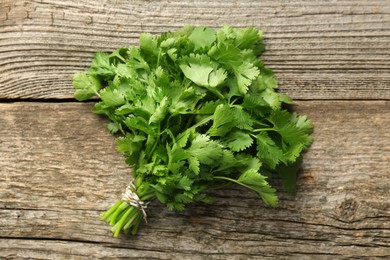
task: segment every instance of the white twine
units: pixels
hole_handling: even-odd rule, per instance
[[[140,199],[136,193],[136,188],[132,180],[131,179],[129,186],[126,187],[125,193],[123,193],[122,198],[122,200],[131,205],[137,208],[142,211],[145,222],[147,222],[147,216],[146,211],[145,211],[149,202],[147,203],[144,202],[140,200]]]

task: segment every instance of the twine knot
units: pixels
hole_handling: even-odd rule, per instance
[[[122,200],[130,205],[135,207],[142,211],[145,222],[147,222],[147,216],[146,211],[145,211],[149,202],[147,203],[143,202],[138,196],[136,192],[136,188],[132,180],[131,180],[129,185],[126,188],[125,193],[123,193],[122,198]]]

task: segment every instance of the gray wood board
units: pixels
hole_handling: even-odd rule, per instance
[[[369,1],[272,1],[187,1],[139,1],[115,0],[99,1],[81,0],[77,1],[67,0],[34,1],[20,0],[1,0],[0,8],[0,99],[60,99],[73,97],[71,78],[73,73],[84,70],[90,65],[91,59],[96,51],[111,51],[122,46],[137,45],[141,31],[156,34],[169,30],[175,30],[187,24],[204,25],[218,28],[226,24],[238,27],[252,26],[262,29],[265,33],[267,50],[262,57],[267,65],[274,70],[280,82],[281,91],[289,94],[298,99],[390,99],[390,2],[377,0]]]

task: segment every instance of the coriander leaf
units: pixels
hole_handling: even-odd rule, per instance
[[[257,173],[262,165],[262,164],[258,158],[246,153],[240,153],[236,155],[236,159],[240,164],[239,168],[241,172],[244,172],[250,169],[255,170]]]
[[[208,165],[218,162],[218,161],[223,155],[223,151],[221,145],[216,142],[211,140],[209,136],[202,134],[196,134],[196,135],[190,146],[187,150],[190,155],[197,158],[198,159],[200,163]]]
[[[292,163],[287,164],[287,165],[283,164],[279,164],[276,168],[275,170],[282,176],[283,180],[283,186],[286,191],[291,193],[296,191],[296,184],[297,174],[299,170],[302,163],[302,157],[303,156],[299,157]]]
[[[209,86],[209,77],[210,73],[215,69],[210,59],[207,55],[202,55],[196,54],[185,57],[180,60],[179,66],[183,72],[185,76],[198,85],[206,87]]]
[[[256,135],[257,141],[257,156],[272,169],[275,169],[276,165],[277,165],[281,162],[286,162],[286,158],[284,154],[282,148],[278,147],[274,140],[268,136],[267,132],[262,132]]]
[[[306,117],[301,118],[295,114],[291,114],[285,110],[279,110],[273,112],[270,116],[268,120],[273,124],[275,129],[282,137],[284,141],[292,145],[297,144],[303,144],[308,145],[311,143],[312,139],[308,133],[310,133],[312,129],[312,125],[307,119]]]
[[[222,68],[217,68],[219,69],[215,69],[209,74],[208,85],[208,86],[214,88],[220,85],[226,80],[227,76],[226,70]]]
[[[250,115],[240,106],[233,106],[231,109],[231,111],[234,117],[234,121],[235,127],[240,128],[238,129],[252,130],[253,121]]]
[[[175,42],[176,42],[176,38],[171,37],[169,38],[168,38],[164,40],[160,43],[160,47],[163,48],[168,48],[172,46],[174,46]]]
[[[111,65],[109,59],[109,54],[102,52],[97,52],[92,62],[91,69],[90,67],[89,74],[92,75],[106,77],[111,77],[115,75],[115,70],[114,66]]]
[[[115,71],[116,75],[117,75],[123,79],[121,79],[121,83],[123,83],[126,81],[122,78],[133,78],[136,77],[136,72],[133,67],[128,65],[129,64],[119,64],[115,67]]]
[[[176,145],[181,148],[185,147],[187,145],[188,141],[189,138],[191,134],[195,134],[194,133],[193,129],[187,129],[187,130],[183,132],[178,135],[175,141],[175,145]]]
[[[110,133],[114,134],[118,132],[121,128],[118,124],[114,122],[109,122],[111,123],[107,124],[107,129],[108,129]]]
[[[159,52],[156,40],[153,37],[150,33],[142,33],[140,36],[140,49],[157,57]]]
[[[246,49],[253,48],[254,45],[258,43],[261,38],[262,40],[262,32],[252,27],[248,27],[244,29],[236,29],[235,32],[236,36],[235,39],[235,43],[238,48],[242,49]]]
[[[277,89],[278,87],[278,83],[275,77],[274,76],[273,72],[269,69],[263,67],[260,71],[260,74],[257,80],[258,87],[260,90],[269,89]]]
[[[200,162],[197,157],[196,157],[193,156],[188,158],[189,169],[193,171],[196,175],[199,175],[200,171]]]
[[[149,124],[151,124],[160,123],[164,118],[167,112],[167,109],[169,105],[168,98],[165,96],[162,100],[160,104],[156,107],[155,111],[151,116],[149,120]]]
[[[234,114],[232,112],[231,108],[227,105],[226,105],[220,104],[222,105],[218,105],[215,111],[214,115],[213,124],[209,130],[208,129],[208,134],[210,134],[210,136],[225,136],[235,125],[235,121],[234,123],[235,118]]]
[[[280,97],[277,93],[272,90],[268,89],[265,89],[265,90],[258,94],[258,96],[268,103],[269,106],[274,110],[280,110],[282,101],[281,103]]]
[[[248,87],[252,82],[259,74],[259,70],[254,66],[248,62],[244,62],[239,66],[234,69],[234,73],[236,77],[238,86],[240,93],[244,94],[248,91]]]
[[[242,105],[243,108],[249,112],[249,113],[258,115],[258,117],[262,118],[271,111],[271,108],[268,102],[265,101],[259,94],[253,93],[247,93],[244,97]]]
[[[239,49],[232,43],[228,44],[230,43],[219,42],[218,45],[214,46],[209,50],[208,55],[226,67],[232,70],[233,69],[241,65],[242,63],[243,57],[242,57],[240,49]]]
[[[117,65],[120,63],[124,63],[126,62],[127,54],[127,48],[120,48],[109,54],[109,59],[110,63]]]
[[[234,152],[233,154],[233,150],[225,149],[223,151],[223,155],[219,162],[219,166],[212,170],[216,173],[218,172],[226,174],[224,175],[229,175],[230,172],[234,174],[237,172],[237,166],[238,168],[241,164],[241,162],[236,158]]]
[[[126,63],[128,65],[132,68],[136,70],[138,69],[142,69],[149,72],[150,70],[149,64],[148,63],[142,55],[141,56],[140,50],[134,47],[130,47],[128,52],[129,58]]]
[[[199,49],[203,49],[208,48],[214,43],[216,39],[216,35],[214,30],[210,28],[202,27],[196,27],[192,32],[189,37],[188,36],[189,41],[193,43],[195,47],[195,51]]]
[[[231,26],[227,25],[226,25],[220,29],[217,33],[217,37],[219,42],[233,42],[234,38],[235,40],[236,35],[233,28]]]
[[[246,171],[238,178],[237,182],[250,189],[256,192],[263,200],[266,204],[272,207],[277,207],[278,205],[278,199],[276,195],[276,190],[270,186],[268,182],[266,181],[266,177],[260,174],[255,170],[254,169],[250,169]]]
[[[206,114],[204,115],[214,114],[215,111],[218,105],[222,104],[221,103],[218,99],[217,101],[208,101],[204,103],[202,107],[201,107],[197,110],[197,114],[201,114],[199,115]]]
[[[177,49],[176,48],[172,48],[167,51],[168,56],[173,60],[171,61],[176,61],[178,57],[177,53]]]
[[[236,130],[228,135],[226,140],[224,141],[228,144],[227,145],[232,151],[237,152],[245,149],[251,146],[253,142],[253,140],[249,133],[244,132],[239,130]]]
[[[136,117],[131,115],[124,120],[124,122],[128,128],[132,130],[135,129],[141,130],[143,132],[149,135],[154,136],[156,135],[155,130],[149,126],[149,123],[144,118],[140,117]]]
[[[83,73],[75,73],[73,77],[73,85],[75,89],[76,90],[74,95],[76,99],[80,101],[84,101],[91,98],[92,97],[97,94],[101,87],[100,83],[95,77],[87,75]]]
[[[99,92],[101,100],[105,103],[106,106],[113,107],[122,105],[125,103],[125,99],[124,95],[120,90],[116,89],[105,88]]]

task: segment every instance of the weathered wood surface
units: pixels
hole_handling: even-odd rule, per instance
[[[390,108],[390,0],[298,1],[205,1],[77,0],[0,0],[0,102],[0,154],[0,258],[23,259],[110,259],[114,258],[161,259],[245,259],[274,258],[299,259],[390,258]],[[297,111],[308,115],[315,124],[314,143],[305,155],[297,193],[293,196],[280,191],[281,207],[275,210],[264,207],[254,194],[236,187],[214,193],[215,205],[193,205],[183,213],[172,213],[156,202],[149,207],[149,225],[144,225],[136,237],[112,238],[108,225],[98,219],[98,215],[116,200],[126,185],[130,173],[121,156],[115,149],[114,139],[105,129],[106,120],[91,113],[92,103],[72,103],[71,75],[88,67],[95,51],[111,51],[117,47],[137,44],[140,32],[158,33],[179,28],[186,24],[199,24],[217,27],[227,24],[235,26],[254,26],[265,31],[267,50],[262,59],[276,72],[282,91],[300,100],[295,107]]]
[[[89,66],[91,58],[97,50],[110,51],[119,47],[137,43],[140,32],[159,33],[168,30],[173,30],[187,24],[199,24],[217,27],[227,24],[238,26],[255,26],[265,31],[267,51],[263,57],[266,62],[278,75],[282,91],[291,94],[294,98],[311,99],[390,99],[390,0],[381,0],[321,1],[303,0],[276,1],[272,0],[260,1],[250,0],[246,1],[204,0],[200,1],[180,0],[147,1],[109,0],[102,1],[80,0],[44,0],[40,1],[26,0],[0,0],[0,99],[71,98],[72,94],[70,79],[72,74]]]
[[[257,259],[261,257],[276,257],[297,259],[322,258],[336,259],[346,257],[390,257],[390,131],[390,101],[300,101],[295,107],[295,111],[309,115],[315,126],[314,143],[306,154],[297,192],[294,196],[281,192],[281,207],[276,209],[265,208],[254,194],[236,187],[212,193],[216,196],[214,205],[193,205],[185,213],[173,213],[156,202],[149,207],[149,225],[143,225],[137,237],[123,236],[118,239],[112,238],[109,227],[98,219],[98,215],[114,202],[126,185],[129,170],[123,162],[122,157],[114,148],[114,138],[107,133],[104,125],[107,121],[89,112],[93,104],[65,103],[33,103],[25,102],[0,104],[0,231],[0,257],[20,258],[77,259],[85,258],[102,259],[112,258],[211,259]]]

